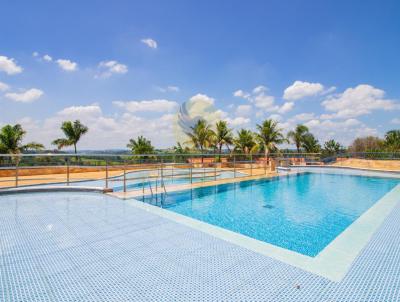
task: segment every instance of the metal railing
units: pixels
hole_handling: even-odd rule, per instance
[[[160,190],[166,192],[166,186],[177,184],[192,184],[198,182],[213,181],[230,178],[241,178],[249,176],[265,175],[275,170],[275,166],[330,165],[346,167],[351,161],[363,160],[364,168],[375,169],[379,168],[378,160],[381,164],[386,160],[390,160],[394,163],[400,159],[400,153],[352,153],[329,155],[325,155],[318,153],[283,153],[269,154],[267,158],[264,154],[209,154],[166,154],[136,155],[72,154],[42,154],[0,155],[0,189],[24,186],[43,185],[75,185],[95,186],[118,191],[138,190],[147,191],[154,195]]]

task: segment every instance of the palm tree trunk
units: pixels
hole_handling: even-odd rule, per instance
[[[219,162],[221,162],[221,158],[222,148],[222,144],[220,144],[219,147]]]

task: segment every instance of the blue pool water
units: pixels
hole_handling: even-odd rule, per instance
[[[147,196],[143,198],[144,202],[160,205],[169,210],[187,216],[284,248],[306,255],[314,257],[321,251],[353,222],[382,197],[399,183],[399,179],[320,173],[306,173],[295,176],[290,176],[267,180],[257,180],[199,188],[166,194],[161,196]]]

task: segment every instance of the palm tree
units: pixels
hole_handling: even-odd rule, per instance
[[[32,150],[40,150],[45,148],[41,143],[32,142],[22,145],[23,138],[26,133],[20,124],[13,125],[15,126],[10,125],[6,125],[0,129],[0,153],[7,154],[19,154],[25,151]],[[16,162],[20,161],[17,157]]]
[[[392,131],[388,131],[385,135],[385,144],[387,148],[389,148],[390,151],[399,151],[400,149],[400,130],[390,130]]]
[[[321,148],[321,147],[318,141],[314,136],[313,134],[309,133],[308,133],[304,135],[302,146],[307,153],[316,153],[320,152]]]
[[[177,154],[186,154],[190,152],[190,150],[186,145],[184,148],[180,142],[177,142],[177,145],[173,147],[174,153]]]
[[[238,151],[245,154],[249,154],[250,152],[254,152],[257,147],[257,145],[254,138],[254,134],[249,130],[245,129],[242,129],[237,132],[237,137],[233,139],[234,149],[236,151]]]
[[[67,137],[65,138],[60,138],[53,141],[52,144],[57,145],[57,148],[60,149],[69,146],[74,146],[74,153],[77,154],[77,144],[80,139],[82,135],[86,134],[88,131],[88,127],[82,124],[79,120],[75,120],[74,122],[70,121],[64,121],[62,124],[61,129],[65,135]]]
[[[232,129],[231,129],[227,126],[227,122],[221,120],[216,123],[215,142],[217,149],[218,147],[219,159],[220,162],[221,158],[222,148],[225,144],[226,145],[229,151],[229,145],[232,145],[233,141]]]
[[[300,149],[304,139],[304,135],[308,133],[309,129],[304,125],[298,124],[295,129],[294,131],[289,131],[287,135],[288,139],[290,140],[296,145],[297,153],[300,153]]]
[[[276,150],[278,144],[281,144],[287,141],[282,133],[282,129],[278,128],[278,122],[271,119],[267,119],[261,124],[257,124],[258,133],[256,133],[256,138],[259,144],[261,149],[263,149],[265,153],[265,157],[267,158],[269,153]]]
[[[325,142],[324,145],[323,151],[325,154],[330,156],[339,153],[342,149],[343,151],[343,148],[340,143],[336,142],[336,141],[332,139],[330,140]]]
[[[137,140],[133,139],[130,139],[128,145],[127,143],[127,147],[131,149],[133,154],[138,154],[136,155],[143,154],[150,154],[154,153],[154,148],[151,143],[151,141],[142,136],[138,136]]]
[[[203,164],[203,154],[204,150],[212,146],[213,146],[215,139],[215,134],[210,125],[203,119],[199,119],[195,125],[191,127],[190,126],[191,132],[185,134],[188,135],[190,139],[189,141],[196,149],[200,150],[201,154],[201,160]]]

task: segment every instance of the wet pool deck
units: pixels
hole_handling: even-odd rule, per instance
[[[95,193],[55,193],[60,197],[55,200],[54,195],[36,194],[22,194],[0,199],[0,301],[204,301],[316,301],[387,302],[400,301],[400,202],[396,205],[353,262],[348,272],[340,282],[335,282],[228,242],[139,208],[135,205],[133,200],[123,200]]]

